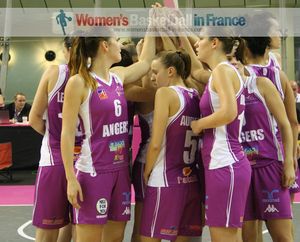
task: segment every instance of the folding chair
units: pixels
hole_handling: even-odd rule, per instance
[[[12,176],[12,172],[11,168],[13,164],[12,163],[12,145],[9,141],[8,143],[0,143],[0,175],[1,175],[7,179],[8,181],[12,181],[13,177]]]

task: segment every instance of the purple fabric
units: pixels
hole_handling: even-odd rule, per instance
[[[251,183],[248,195],[245,213],[244,221],[259,219],[259,220],[280,219],[288,219],[292,218],[291,205],[290,195],[289,190],[281,186],[282,168],[282,164],[275,160],[270,164],[266,166],[262,167],[252,168],[252,174]],[[267,177],[269,179],[264,179]]]
[[[63,227],[69,223],[69,213],[71,210],[71,206],[68,201],[67,196],[67,182],[65,178],[65,173],[64,168],[61,164],[56,166],[51,166],[39,167],[36,180],[35,189],[35,193],[33,215],[33,220],[32,224],[38,228],[49,229],[57,229]]]

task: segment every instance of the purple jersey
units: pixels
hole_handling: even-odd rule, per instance
[[[281,83],[280,76],[280,69],[274,64],[274,60],[271,60],[274,58],[270,59],[269,58],[269,63],[266,65],[251,64],[247,66],[250,73],[254,72],[256,76],[260,77],[265,77],[269,79],[270,79],[277,89],[280,94],[281,98],[284,99],[284,94]],[[250,71],[249,69],[250,66]]]
[[[226,125],[220,126],[215,128],[207,129],[204,132],[203,138],[202,157],[205,168],[214,169],[221,168],[229,165],[244,159],[245,155],[242,147],[240,141],[240,135],[242,126],[242,122],[244,117],[245,102],[244,89],[244,84],[242,78],[236,69],[232,65],[227,62],[223,62],[220,64],[225,64],[232,67],[236,72],[239,78],[240,82],[240,88],[236,96],[238,114],[236,118],[230,123]],[[200,101],[200,108],[202,117],[208,116],[212,114],[220,108],[220,102],[219,95],[212,90],[211,86],[212,76],[211,76],[203,94]]]
[[[199,101],[198,93],[194,90],[176,86],[171,87],[177,94],[180,101],[180,107],[177,113],[171,117],[169,117],[162,145],[161,150],[154,166],[147,185],[154,187],[167,187],[172,185],[176,185],[190,183],[198,181],[196,174],[197,172],[195,167],[198,156],[197,157],[198,138],[192,131],[190,126],[191,121],[199,119],[200,113],[198,105]]]
[[[251,67],[246,69],[248,69],[250,73],[254,73],[256,76],[260,77],[265,77],[271,80],[273,84],[274,84],[280,95],[283,101],[285,99],[284,94],[281,83],[280,76],[280,69],[273,63],[275,63],[274,56],[273,58],[269,58],[269,61],[268,65],[262,65],[252,64],[247,67]],[[277,126],[277,123],[275,122],[276,135],[279,142],[282,142],[282,140],[280,132]],[[270,55],[273,56],[273,54]]]
[[[276,122],[274,118],[267,108],[264,98],[261,95],[257,87],[256,80],[257,79],[255,75],[253,75],[248,78],[246,83],[245,102],[246,105],[245,110],[245,118],[242,130],[241,137],[243,147],[248,159],[252,165],[261,165],[262,160],[274,160],[283,161],[283,147],[281,142],[279,142],[276,136]]]
[[[269,61],[267,65],[268,66],[273,66],[279,69],[280,71],[281,67],[274,53],[270,52],[269,53]]]
[[[123,84],[115,74],[110,73],[109,83],[102,80],[93,73],[91,75],[95,78],[98,84],[97,89],[93,91],[90,89],[87,99],[80,105],[79,116],[82,121],[84,137],[82,147],[81,154],[76,164],[76,168],[81,171],[93,174],[119,170],[124,167],[129,165],[128,156],[128,151],[129,147],[128,142],[128,122],[127,103],[124,95]]]
[[[69,77],[69,71],[67,65],[59,65],[59,72],[58,79],[52,91],[48,95],[48,108],[44,115],[45,117],[45,126],[46,124],[45,132],[42,143],[41,152],[40,166],[62,165],[62,161],[60,143],[61,139],[62,119],[62,111],[64,96],[64,92],[67,81]]]
[[[146,154],[149,144],[152,131],[153,113],[154,112],[151,112],[147,114],[139,114],[138,116],[139,120],[139,124],[141,132],[141,141],[139,147],[138,153],[135,161],[141,162],[142,163],[146,163]]]

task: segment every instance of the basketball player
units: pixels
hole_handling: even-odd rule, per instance
[[[130,193],[130,181],[128,169],[128,125],[126,101],[124,96],[123,83],[136,81],[148,72],[155,50],[153,38],[146,36],[143,50],[139,61],[128,67],[114,67],[114,73],[110,71],[111,65],[120,61],[121,57],[120,53],[121,49],[113,32],[107,37],[93,37],[77,38],[74,43],[74,52],[71,52],[70,67],[72,76],[66,85],[65,100],[63,110],[62,151],[68,186],[68,199],[75,209],[74,218],[78,242],[99,241],[122,241],[126,222],[130,217],[131,198]],[[84,137],[81,154],[76,164],[76,174],[72,165],[72,144],[75,134],[76,122],[78,115],[82,123]],[[102,236],[104,224],[106,228],[106,236]],[[87,67],[88,58],[91,58],[91,66]]]
[[[257,220],[265,220],[273,241],[292,241],[292,236],[291,232],[292,224],[291,220],[292,216],[290,202],[290,195],[287,188],[292,184],[295,178],[293,163],[293,150],[292,135],[289,123],[282,100],[275,86],[269,79],[262,77],[258,77],[254,74],[246,76],[246,87],[245,98],[246,102],[245,115],[241,136],[242,145],[251,165],[252,171],[251,183],[248,195],[244,218],[243,231],[243,242],[257,241],[261,235],[257,233]],[[281,131],[283,144],[276,138],[276,122]],[[244,66],[239,62],[235,60],[235,66],[244,74]]]
[[[151,68],[159,89],[156,94],[153,121],[152,136],[149,145],[146,157],[146,163],[144,173],[144,179],[147,186],[142,210],[141,229],[142,242],[167,240],[176,241],[188,241],[190,236],[200,236],[202,232],[201,219],[201,206],[198,179],[196,173],[196,163],[198,138],[192,132],[190,125],[191,121],[199,118],[199,109],[198,107],[199,99],[197,91],[187,88],[184,81],[190,75],[191,63],[190,57],[186,54],[178,51],[169,51],[167,52],[161,52],[158,56],[152,63]]]
[[[242,227],[244,212],[251,176],[251,170],[250,165],[241,147],[239,140],[244,113],[245,103],[243,80],[238,72],[227,60],[226,54],[230,54],[237,40],[235,38],[226,36],[232,36],[230,30],[225,28],[220,29],[218,35],[214,35],[209,28],[204,28],[200,34],[200,39],[197,43],[197,53],[200,60],[208,65],[213,72],[209,80],[200,102],[200,107],[202,118],[196,121],[193,121],[191,126],[194,133],[200,133],[204,130],[203,137],[203,144],[201,152],[205,170],[205,183],[206,199],[205,203],[206,211],[206,225],[209,226],[212,242],[218,241],[227,242],[237,241],[237,229]],[[224,36],[226,37],[212,37],[214,36]]]
[[[66,191],[66,181],[60,148],[60,139],[62,124],[62,109],[64,97],[64,91],[69,75],[69,71],[67,65],[61,65],[57,66],[53,65],[48,68],[43,75],[36,93],[30,115],[30,125],[40,134],[44,135],[41,150],[41,156],[37,176],[35,190],[35,196],[33,214],[33,225],[37,227],[36,232],[36,241],[71,241],[71,232],[66,226],[69,222],[70,205],[67,198]],[[69,53],[74,37],[65,37],[63,50],[66,60],[69,61]],[[48,189],[51,186],[56,189]],[[59,232],[63,227],[63,233]]]

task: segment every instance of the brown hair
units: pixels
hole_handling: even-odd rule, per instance
[[[183,51],[163,51],[158,54],[158,57],[166,68],[170,67],[174,67],[176,70],[178,75],[185,81],[190,74],[191,72],[191,59],[188,53],[187,53]]]

